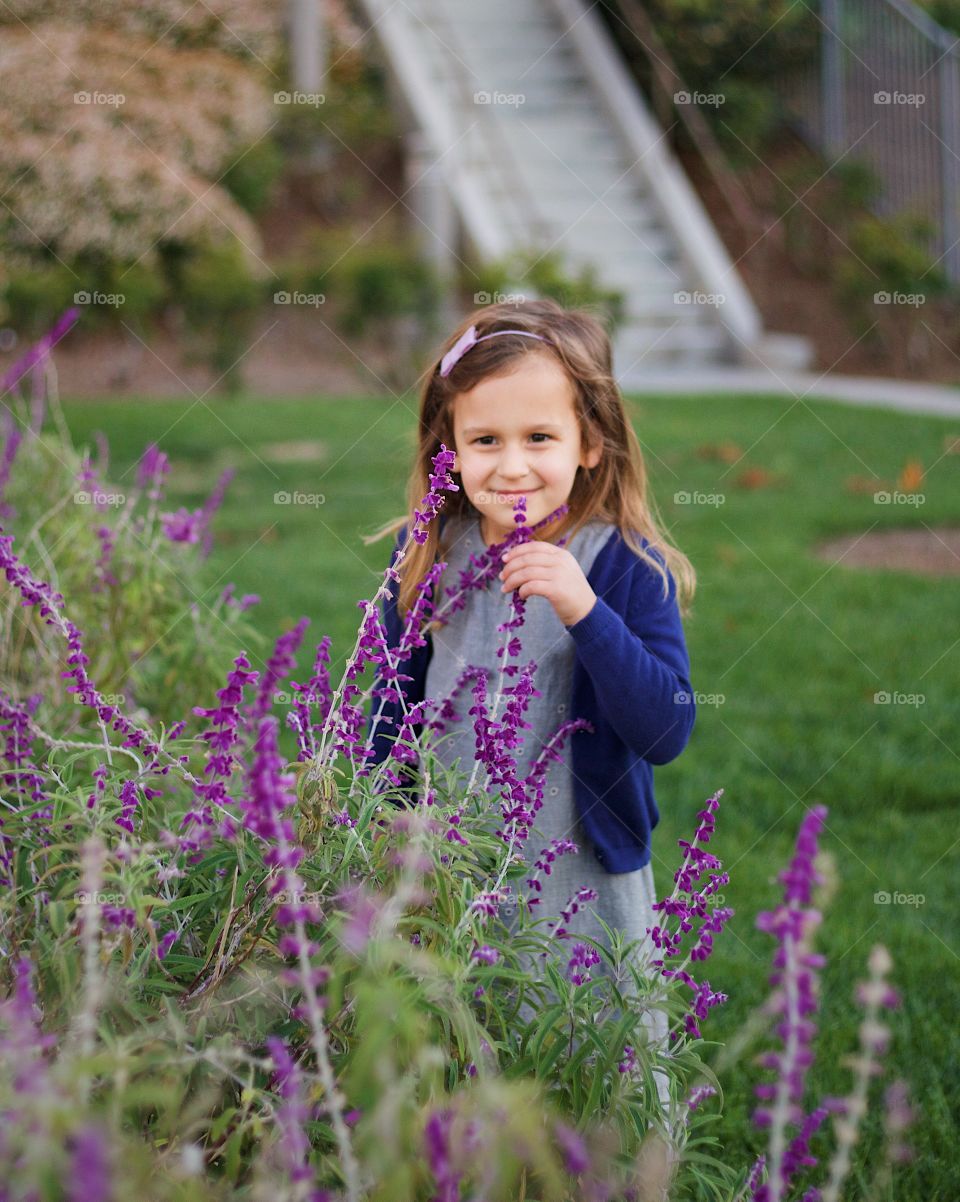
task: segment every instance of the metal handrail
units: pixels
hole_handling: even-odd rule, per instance
[[[820,0],[821,47],[819,63],[806,78],[794,78],[788,103],[797,118],[801,137],[832,161],[848,155],[869,165],[882,190],[874,207],[878,215],[916,214],[929,220],[937,231],[930,245],[933,261],[951,281],[960,281],[960,38],[943,28],[910,0]],[[876,136],[873,128],[896,111],[898,117]]]
[[[712,177],[729,210],[739,225],[752,240],[759,239],[766,229],[766,224],[736,175],[727,164],[726,158],[701,111],[694,104],[678,104],[674,98],[679,93],[689,93],[675,61],[660,37],[649,15],[640,0],[614,0],[621,19],[646,53],[651,70],[651,81],[670,111],[675,111],[685,126],[696,150]]]
[[[515,205],[521,227],[530,229],[537,249],[547,246],[552,238],[552,225],[544,216],[535,193],[523,177],[514,147],[504,133],[500,114],[491,111],[492,121],[482,121],[478,123],[488,162],[498,174],[504,186],[502,191]],[[443,41],[462,60],[463,46],[442,10],[442,4],[430,3],[430,24],[443,30]],[[463,104],[474,104],[473,94],[462,75],[454,70],[450,76]],[[491,146],[490,135],[492,127],[501,153]],[[505,170],[503,165],[505,158],[512,165]],[[445,55],[443,60],[445,64],[449,61]]]

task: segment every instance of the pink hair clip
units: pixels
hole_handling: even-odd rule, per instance
[[[547,338],[531,332],[516,329],[500,330],[478,338],[475,325],[471,325],[444,356],[441,360],[439,373],[442,378],[448,376],[458,361],[476,344],[490,338],[505,334],[515,334],[548,342]]]

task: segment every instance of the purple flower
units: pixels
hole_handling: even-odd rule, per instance
[[[499,960],[499,952],[494,948],[487,945],[483,945],[474,949],[471,957],[481,963],[492,965],[496,964]]]
[[[445,491],[455,492],[460,490],[458,485],[454,483],[449,473],[453,466],[456,456],[441,443],[439,451],[432,459],[434,469],[429,478],[429,491],[420,503],[420,507],[414,510],[414,521],[411,533],[414,540],[422,545],[427,541],[427,527],[442,507],[444,499],[441,494]]]
[[[570,938],[567,926],[573,917],[586,903],[597,899],[598,895],[597,891],[588,887],[581,887],[573,896],[562,911],[560,917],[552,928],[552,934],[559,938]]]
[[[600,963],[600,957],[596,950],[587,944],[579,943],[574,946],[573,953],[568,964],[568,975],[573,984],[578,986],[588,982],[592,979],[588,969]]]
[[[54,591],[49,584],[36,580],[14,553],[12,536],[0,535],[0,565],[9,581],[21,595],[23,606],[39,605],[39,614],[46,624],[55,627],[67,643],[69,653],[66,658],[69,668],[60,675],[75,682],[67,687],[67,691],[75,694],[82,703],[96,710],[99,721],[104,725],[112,721],[113,729],[125,734],[124,747],[141,748],[150,761],[146,766],[148,771],[158,767],[158,761],[154,758],[159,751],[158,745],[152,743],[148,732],[137,727],[113,707],[107,705],[86,674],[86,664],[90,661],[83,649],[83,636],[80,630],[60,613],[60,608],[63,604],[63,597]]]
[[[102,915],[108,927],[117,930],[123,927],[134,929],[136,925],[136,917],[134,909],[123,907],[116,907],[106,903],[102,908]]]
[[[60,317],[50,331],[39,340],[8,370],[0,383],[0,396],[5,396],[14,389],[24,376],[38,364],[48,357],[50,350],[67,334],[79,317],[79,309],[71,307]],[[39,424],[35,421],[33,425],[35,433],[39,431]]]
[[[297,734],[300,749],[299,760],[313,759],[317,751],[314,732],[321,730],[330,710],[332,702],[332,693],[329,675],[329,652],[331,644],[330,636],[324,636],[316,648],[313,668],[309,683],[304,687],[292,679],[289,686],[295,695],[288,721]],[[315,705],[320,718],[319,723],[311,723],[311,709]]]
[[[579,850],[578,846],[574,841],[562,838],[553,839],[547,848],[543,849],[534,864],[533,875],[525,881],[532,891],[541,892],[543,888],[538,876],[541,871],[546,875],[550,875],[552,871],[552,864],[556,859],[565,854],[578,854]],[[539,904],[539,898],[534,897],[528,899],[528,908]]]
[[[150,496],[152,500],[158,500],[160,495],[160,485],[163,477],[169,470],[169,460],[167,455],[160,451],[156,443],[151,443],[146,448],[138,464],[136,482],[139,489],[151,489]]]
[[[135,829],[133,819],[139,804],[136,781],[128,780],[121,786],[120,797],[122,807],[121,814],[115,819],[115,823],[133,835]]]
[[[115,1196],[111,1184],[111,1170],[108,1144],[103,1132],[93,1124],[87,1123],[69,1134],[68,1141],[70,1156],[70,1168],[67,1178],[67,1197],[70,1202],[109,1202]]]
[[[310,1145],[304,1126],[310,1117],[310,1108],[306,1102],[300,1071],[292,1059],[283,1040],[276,1036],[267,1036],[266,1043],[272,1059],[282,1103],[276,1111],[276,1122],[280,1133],[279,1150],[284,1170],[291,1183],[314,1181],[314,1173],[309,1163]]]
[[[43,1034],[40,1028],[40,1012],[33,986],[33,963],[29,956],[21,954],[14,963],[14,987],[12,996],[0,1001],[0,1057],[5,1063],[5,1071],[9,1076],[14,1093],[21,1092],[39,1093],[46,1085],[46,1051],[57,1044],[56,1033]]]
[[[888,1143],[888,1156],[892,1163],[903,1163],[912,1159],[912,1150],[903,1138],[903,1134],[915,1121],[915,1113],[910,1103],[908,1082],[897,1078],[886,1089],[884,1095],[885,1114],[884,1119],[884,1127]]]
[[[635,1067],[636,1061],[635,1049],[630,1045],[624,1045],[624,1058],[618,1065],[618,1071],[621,1073],[626,1073],[630,1071]]]
[[[715,1088],[709,1085],[703,1085],[692,1088],[687,1098],[687,1107],[688,1113],[697,1110],[702,1103],[711,1096],[715,1096],[717,1092]]]
[[[159,942],[156,955],[159,961],[163,961],[172,946],[179,937],[179,932],[175,930],[170,930],[164,934]]]
[[[825,958],[810,951],[810,938],[820,919],[819,912],[808,907],[814,881],[818,879],[813,866],[819,833],[825,821],[826,806],[815,806],[804,816],[797,839],[795,854],[789,866],[779,876],[784,885],[784,901],[776,910],[761,912],[756,921],[758,928],[774,936],[778,943],[773,962],[774,970],[769,979],[775,992],[769,1003],[770,1010],[783,1018],[776,1029],[784,1045],[784,1053],[769,1052],[761,1063],[777,1072],[777,1082],[758,1086],[755,1091],[761,1099],[775,1101],[778,1107],[785,1108],[789,1122],[800,1123],[803,1118],[802,1103],[806,1073],[813,1060],[812,1041],[817,1026],[810,1016],[816,1013],[818,984],[816,970],[822,967]],[[769,1125],[771,1115],[764,1107],[753,1114],[758,1125]]]
[[[23,434],[16,425],[12,424],[5,438],[3,452],[0,458],[0,499],[2,497],[7,485],[17,453],[23,439]],[[0,517],[14,517],[15,510],[8,502],[0,500]],[[15,421],[9,411],[7,415],[11,418],[11,423]]]
[[[424,1148],[428,1166],[435,1180],[435,1191],[432,1202],[460,1202],[459,1182],[463,1174],[457,1171],[453,1158],[452,1133],[454,1114],[452,1109],[446,1108],[431,1112],[424,1127]]]
[[[203,516],[202,510],[194,510],[192,513],[182,506],[174,513],[160,514],[163,532],[172,542],[184,542],[190,544],[196,544],[201,540]]]
[[[685,969],[665,967],[667,960],[681,955],[684,938],[700,922],[696,941],[688,953],[690,961],[706,960],[712,950],[713,934],[720,932],[733,913],[732,908],[710,907],[710,900],[729,879],[717,857],[703,850],[702,845],[709,842],[715,830],[715,816],[723,792],[722,788],[705,803],[704,809],[698,812],[699,824],[692,842],[677,841],[684,852],[680,867],[674,875],[675,887],[671,896],[654,904],[652,909],[678,921],[677,930],[671,933],[666,922],[649,929],[652,942],[664,954],[651,962],[666,979],[679,979],[693,992],[690,1009],[684,1018],[684,1029],[693,1038],[701,1038],[700,1022],[706,1019],[711,1008],[727,1000],[727,995],[712,990],[708,981],[698,982]],[[699,883],[704,873],[709,873],[709,881],[701,887]],[[670,1031],[671,1042],[677,1038],[676,1032]]]
[[[226,489],[236,474],[234,468],[228,468],[222,473],[210,495],[201,510],[201,531],[203,543],[202,550],[204,557],[209,556],[212,546],[213,538],[211,528],[211,520],[221,505]]]
[[[272,710],[275,688],[296,667],[296,653],[300,645],[309,622],[309,618],[303,616],[294,628],[279,637],[261,678],[255,698],[248,707],[245,717],[248,729],[255,729],[264,715]]]
[[[259,680],[259,672],[251,670],[245,653],[234,658],[234,670],[228,675],[226,686],[216,692],[221,704],[213,708],[194,707],[192,712],[197,716],[210,719],[212,728],[202,734],[201,738],[208,744],[208,758],[203,774],[208,780],[194,789],[202,804],[200,808],[190,810],[181,823],[181,828],[196,824],[201,828],[201,839],[205,841],[207,837],[203,832],[212,825],[212,807],[222,808],[234,802],[226,789],[236,762],[233,749],[239,741],[238,728],[244,687]],[[202,844],[192,837],[181,837],[181,847],[197,850]],[[227,824],[222,833],[227,836],[232,833],[233,820],[228,815]]]
[[[482,891],[471,903],[471,908],[475,909],[487,916],[493,916],[498,914],[500,905],[508,900],[509,894],[508,890]]]
[[[341,926],[339,934],[340,941],[345,948],[358,957],[362,955],[373,934],[377,918],[380,914],[384,900],[381,895],[372,893],[361,884],[344,888],[337,896],[337,900],[341,903],[346,911],[346,917]]]
[[[590,1167],[590,1160],[584,1140],[575,1130],[561,1121],[556,1121],[554,1125],[554,1134],[563,1152],[566,1171],[573,1176],[577,1176],[588,1171]]]
[[[295,802],[294,777],[284,772],[284,761],[277,751],[278,720],[272,715],[265,715],[260,720],[245,796],[239,803],[244,815],[243,823],[246,828],[263,837],[271,845],[264,856],[264,863],[292,870],[296,868],[305,854],[304,849],[297,846],[292,821],[285,815]],[[278,893],[286,882],[281,882]]]
[[[101,545],[101,551],[94,568],[94,578],[91,584],[91,590],[95,592],[101,591],[104,586],[110,587],[117,586],[118,581],[110,569],[115,548],[115,535],[111,528],[105,525],[101,525],[95,530]]]

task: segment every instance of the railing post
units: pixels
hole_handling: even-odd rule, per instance
[[[406,134],[406,178],[413,236],[441,283],[442,293],[440,305],[443,318],[449,321],[454,309],[458,260],[457,256],[458,222],[456,210],[444,177],[432,139],[424,131],[413,129]]]
[[[838,155],[845,150],[846,130],[844,91],[843,44],[840,37],[840,0],[821,0],[822,39],[821,44],[821,102],[822,136],[828,153]]]
[[[320,9],[315,0],[288,0],[290,69],[291,83],[294,89],[310,94],[321,92],[326,65],[325,29],[322,22]]]
[[[940,106],[939,116],[942,175],[942,229],[943,269],[951,280],[960,282],[960,56],[957,52],[958,41],[949,34],[944,39],[943,53],[938,66]]]

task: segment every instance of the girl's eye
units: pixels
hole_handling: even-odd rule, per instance
[[[471,441],[475,444],[488,445],[487,439],[491,439],[495,436],[481,436]],[[549,440],[552,436],[542,432],[538,432],[529,436],[533,439],[544,439]]]

